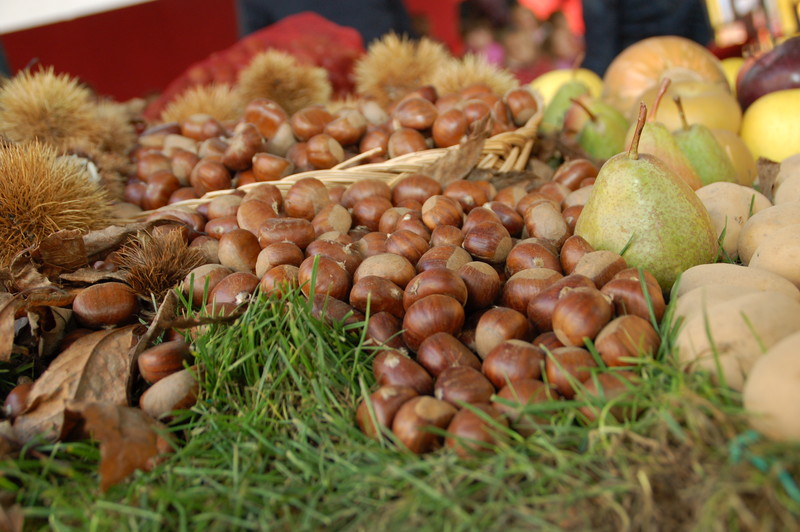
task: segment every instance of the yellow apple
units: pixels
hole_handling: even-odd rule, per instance
[[[542,96],[545,105],[548,105],[560,86],[569,81],[576,79],[584,83],[589,88],[591,96],[598,99],[603,89],[603,81],[597,74],[590,70],[582,68],[576,69],[558,69],[549,71],[539,76],[530,82],[530,87],[539,91]]]
[[[776,91],[769,93],[755,100],[747,109],[742,120],[741,137],[747,145],[755,158],[764,157],[774,161],[779,162],[795,154],[800,152],[800,88]]]
[[[730,57],[722,60],[721,65],[724,71],[734,97],[736,94],[736,80],[740,69],[744,62],[744,58],[740,57]]]
[[[739,135],[728,130],[722,129],[712,129],[712,134],[731,160],[736,171],[737,184],[748,186],[752,186],[757,176],[757,168],[752,154],[747,146]]]
[[[671,83],[657,110],[657,120],[673,131],[683,127],[676,104],[673,99],[676,95],[680,97],[688,124],[700,123],[711,129],[726,129],[738,134],[741,123],[742,113],[740,105],[734,96],[725,88],[720,88],[717,84],[704,81],[682,81]],[[659,88],[654,87],[645,91],[637,100],[635,107],[628,114],[629,118],[638,114],[639,102],[644,101],[650,111]]]

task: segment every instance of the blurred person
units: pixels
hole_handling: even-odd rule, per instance
[[[564,13],[560,11],[555,11],[547,21],[546,25],[548,29],[547,33],[547,37],[543,45],[544,50],[550,57],[553,64],[553,68],[558,69],[572,68],[576,66],[576,62],[583,51],[582,39],[574,34],[569,25]]]
[[[713,33],[703,0],[583,0],[583,15],[585,23],[585,58],[582,66],[593,71],[602,76],[610,63],[620,52],[633,43],[648,37],[663,35],[674,35],[686,37],[704,46],[708,45],[713,39]]]
[[[337,24],[354,28],[360,33],[366,46],[390,32],[414,36],[410,17],[402,0],[294,0],[290,1],[280,0],[237,0],[237,12],[240,35],[244,36],[270,25],[290,15],[305,11],[314,12]]]
[[[464,22],[463,38],[465,46],[465,51],[485,58],[488,63],[502,67],[505,63],[505,51],[503,45],[498,42],[495,38],[495,34],[491,22],[487,19],[481,18],[477,20]]]

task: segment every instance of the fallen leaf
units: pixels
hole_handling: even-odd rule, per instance
[[[457,148],[448,150],[445,154],[423,169],[420,172],[438,181],[444,186],[453,181],[464,178],[479,162],[485,141],[488,136],[489,117],[488,115],[475,123],[473,129],[465,141],[460,144]]]
[[[20,450],[21,446],[17,440],[10,421],[6,420],[0,422],[0,461],[7,459],[11,459],[15,458],[18,451]]]
[[[69,414],[82,418],[85,430],[99,442],[101,458],[99,467],[100,479],[100,490],[105,491],[124,480],[136,470],[150,471],[164,456],[172,451],[172,446],[166,435],[167,427],[139,409],[115,404],[92,402],[90,403],[72,403],[67,406]]]
[[[19,504],[12,504],[8,506],[0,505],[0,532],[22,532],[24,523],[24,514],[22,508]]]
[[[54,275],[64,271],[73,271],[87,264],[87,255],[82,231],[76,230],[62,230],[51,234],[42,241],[31,253],[34,260],[41,264],[41,268],[44,273]]]
[[[92,231],[88,233],[83,237],[87,259],[87,263],[91,263],[97,260],[103,259],[109,252],[117,248],[138,232],[150,230],[156,222],[148,221],[146,222],[133,223],[120,226],[109,226],[101,230]]]
[[[10,266],[11,278],[11,286],[9,291],[16,292],[21,292],[44,288],[53,287],[53,284],[46,275],[39,271],[30,254],[30,250],[26,250],[16,255]]]
[[[13,351],[14,341],[16,331],[15,327],[16,315],[18,309],[25,304],[12,294],[6,293],[0,293],[0,362],[8,362]]]
[[[84,284],[88,285],[106,281],[116,281],[125,282],[126,278],[125,272],[119,271],[112,272],[99,270],[87,267],[79,269],[73,272],[67,272],[63,273],[58,277],[62,281]]]
[[[35,306],[28,309],[27,315],[30,326],[30,333],[38,355],[41,357],[49,357],[54,354],[65,334],[67,326],[72,316],[72,310],[55,306]]]
[[[15,419],[13,426],[19,440],[26,443],[39,435],[50,441],[61,439],[72,427],[65,426],[64,410],[69,401],[100,402],[121,405],[127,404],[130,366],[130,349],[135,343],[141,330],[137,324],[125,327],[94,332],[79,338],[53,360],[48,368],[34,383],[29,396],[28,409]]]

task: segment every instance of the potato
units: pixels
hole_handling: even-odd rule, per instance
[[[756,249],[765,236],[784,226],[800,223],[800,202],[791,202],[772,206],[752,215],[742,228],[739,237],[738,245],[739,257],[743,264],[747,265]]]
[[[800,169],[795,174],[782,181],[774,193],[774,202],[776,205],[786,203],[795,202],[800,200]]]
[[[751,187],[728,182],[716,182],[699,188],[696,192],[708,211],[717,233],[718,237],[725,231],[722,246],[728,257],[735,260],[738,256],[738,240],[741,229],[749,218],[753,214],[771,206],[771,202],[762,194]]]
[[[800,289],[800,224],[785,226],[766,236],[756,250],[751,258],[749,268],[758,268],[778,274],[792,282]]]
[[[692,371],[708,371],[717,382],[723,382],[735,390],[742,390],[746,378],[755,363],[765,351],[787,336],[800,329],[800,302],[780,292],[760,291],[746,294],[731,300],[719,302],[708,307],[708,314],[696,313],[687,320],[677,335],[676,344],[679,361]]]
[[[796,175],[800,174],[800,152],[781,161],[779,170],[775,180],[775,185],[776,189],[782,186],[783,182]]]
[[[707,313],[708,307],[720,302],[732,300],[746,293],[760,291],[753,287],[740,286],[729,284],[709,284],[699,286],[683,294],[675,300],[674,307],[675,305],[674,318],[682,317],[685,323],[694,313],[702,312]]]
[[[783,292],[800,302],[800,290],[791,282],[781,276],[763,269],[753,268],[735,264],[725,263],[715,263],[695,266],[682,273],[675,297],[679,297],[700,286],[720,284],[742,287],[747,287],[762,291],[766,290]]]
[[[754,428],[770,438],[783,441],[800,441],[800,331],[783,338],[769,349],[754,365],[745,383],[743,394],[744,407],[749,413],[749,421]]]

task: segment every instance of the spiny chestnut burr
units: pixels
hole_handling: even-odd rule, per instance
[[[268,270],[262,275],[258,286],[261,293],[268,296],[273,295],[276,297],[282,297],[292,290],[299,286],[299,267],[288,264],[284,264],[275,266]]]
[[[199,307],[204,304],[210,293],[219,282],[234,271],[220,264],[206,264],[195,268],[187,274],[182,284],[182,291],[186,296],[191,298],[192,303],[195,307]]]
[[[448,367],[461,366],[468,366],[480,371],[481,363],[475,354],[457,338],[451,334],[444,332],[439,332],[428,337],[421,343],[417,352],[417,361],[436,378]]]
[[[552,327],[558,339],[567,346],[582,346],[586,340],[594,340],[602,328],[610,321],[613,314],[613,308],[610,298],[595,288],[587,288],[579,287],[564,292],[559,298],[553,310],[552,319]]]
[[[559,259],[558,252],[549,242],[534,238],[529,238],[516,243],[510,251],[506,259],[505,268],[506,274],[510,277],[524,270],[534,268],[546,268],[562,274],[562,267]]]
[[[464,323],[465,315],[463,306],[456,300],[449,296],[438,294],[431,294],[417,301],[407,309],[403,321],[403,338],[409,349],[416,352],[424,339],[437,332],[446,332],[455,335],[459,333]]]
[[[317,215],[322,208],[330,202],[326,186],[323,182],[313,177],[306,177],[299,180],[292,184],[286,193],[284,201],[284,206],[287,216],[306,219],[310,221]]]
[[[555,387],[559,393],[568,399],[572,399],[579,387],[576,383],[582,383],[591,378],[592,372],[598,366],[589,350],[579,347],[567,346],[552,350],[546,359],[545,364],[546,381]]]
[[[543,350],[529,342],[517,339],[503,341],[494,347],[483,360],[481,369],[484,374],[495,387],[501,388],[511,381],[522,379],[537,379],[541,377],[544,365],[545,355]]]
[[[479,223],[466,232],[462,246],[466,250],[476,259],[496,264],[503,263],[511,250],[513,245],[512,240],[507,230],[501,223],[488,221]]]
[[[142,377],[147,383],[152,384],[178,371],[184,369],[184,363],[191,360],[191,353],[189,345],[182,338],[170,341],[166,341],[144,350],[139,356],[137,360],[138,368]]]
[[[607,324],[596,337],[594,345],[607,367],[636,365],[636,360],[645,357],[653,356],[658,350],[660,343],[659,335],[650,322],[638,316],[630,314],[617,317]]]
[[[429,396],[413,397],[404,403],[396,413],[392,423],[392,431],[401,443],[413,453],[418,454],[429,452],[441,447],[443,438],[430,428],[436,428],[444,431],[458,410],[449,403]]]
[[[503,287],[501,302],[504,306],[511,308],[521,313],[526,313],[530,300],[563,277],[559,272],[545,268],[530,268],[519,272],[508,278]]]
[[[409,261],[404,257],[390,253],[383,253],[365,258],[358,267],[353,276],[353,282],[357,282],[363,277],[371,275],[382,277],[392,282],[401,288],[404,289],[416,274],[416,271]]]
[[[378,439],[380,434],[390,429],[396,413],[404,403],[419,395],[413,388],[405,386],[386,385],[371,394],[368,399],[362,400],[357,409],[356,414],[357,424],[364,434],[373,439]]]
[[[570,274],[560,279],[556,280],[548,286],[532,296],[528,301],[526,312],[528,318],[538,331],[552,331],[552,314],[561,294],[573,288],[579,287],[596,288],[593,282],[587,277],[577,274]]]
[[[634,418],[637,414],[639,409],[635,404],[635,399],[628,401],[618,401],[620,396],[634,392],[641,378],[636,373],[629,371],[615,371],[597,374],[583,382],[583,388],[577,395],[577,400],[586,403],[578,409],[585,416],[590,423],[596,421],[605,410],[605,406],[613,400],[618,400],[617,404],[607,412],[619,422]]]
[[[380,312],[387,312],[398,318],[402,318],[405,313],[403,302],[403,290],[387,279],[376,276],[366,276],[360,278],[358,282],[354,283],[349,295],[350,304],[359,311],[366,313],[369,307],[369,315]]]
[[[235,271],[254,272],[258,256],[261,251],[258,238],[252,233],[245,229],[235,229],[222,235],[219,240],[218,256],[221,264],[230,268]]]
[[[498,272],[491,266],[483,262],[473,261],[462,265],[456,272],[464,282],[467,289],[467,300],[464,308],[471,310],[476,310],[486,308],[493,304],[497,299],[500,293],[502,283]]]
[[[573,269],[573,273],[583,275],[591,279],[596,284],[597,288],[601,288],[619,272],[628,267],[623,257],[616,253],[605,250],[598,250],[587,253],[580,258]]]
[[[388,349],[380,352],[373,360],[373,373],[379,385],[407,386],[415,390],[419,395],[429,395],[433,393],[434,383],[432,376],[419,364],[399,351],[392,349]]]
[[[466,285],[459,275],[455,271],[444,268],[436,268],[419,273],[413,278],[409,282],[405,288],[402,299],[404,308],[407,309],[416,302],[429,295],[436,294],[440,294],[449,296],[453,298],[463,306],[467,300],[468,294]]]
[[[447,428],[447,436],[445,440],[445,446],[454,450],[458,456],[465,457],[477,454],[483,454],[493,452],[499,440],[504,438],[502,429],[509,426],[508,420],[496,409],[488,403],[480,403],[458,411],[451,421]],[[493,421],[486,420],[483,416],[487,416]],[[479,411],[484,415],[479,415],[475,410]]]
[[[492,402],[492,406],[503,414],[510,422],[511,427],[525,437],[529,436],[535,432],[540,425],[548,423],[547,411],[543,408],[540,414],[529,413],[532,405],[538,405],[560,400],[562,397],[554,386],[537,379],[519,379],[510,382],[500,389]]]
[[[260,278],[269,270],[276,266],[285,264],[299,267],[305,258],[302,250],[295,244],[291,242],[277,242],[267,246],[260,250],[256,259],[255,270],[256,275]]]
[[[452,366],[443,370],[436,379],[434,387],[434,396],[438,399],[444,400],[460,408],[464,403],[471,404],[489,402],[496,389],[485,376],[477,369],[467,366]]]
[[[528,340],[532,333],[528,320],[522,313],[506,307],[494,307],[482,313],[476,328],[476,349],[479,356],[484,358],[499,344],[507,340],[514,339]]]
[[[422,210],[422,220],[429,230],[431,230],[440,225],[452,225],[457,227],[461,227],[463,220],[463,209],[460,203],[454,199],[443,195],[436,195],[429,198],[423,203]]]
[[[281,218],[272,218],[265,220],[259,228],[258,237],[258,241],[262,248],[278,242],[294,242],[300,249],[304,249],[315,240],[316,236],[313,226],[309,220],[301,218],[283,217]]]
[[[421,174],[411,174],[397,181],[392,190],[392,204],[397,205],[404,200],[415,200],[422,204],[431,197],[442,194],[442,187],[440,183],[431,177]]]
[[[132,321],[139,309],[138,299],[129,285],[118,282],[108,282],[91,285],[81,290],[75,297],[72,304],[72,310],[81,325],[91,328],[98,328],[119,325]]]
[[[336,299],[347,300],[349,295],[351,284],[350,276],[342,264],[324,256],[309,256],[299,265],[298,281],[302,291],[308,297],[311,293],[318,294],[326,294]]]
[[[163,378],[148,388],[140,398],[140,408],[148,414],[157,419],[169,418],[174,411],[191,408],[195,403],[200,389],[195,375],[196,367],[179,370]]]

